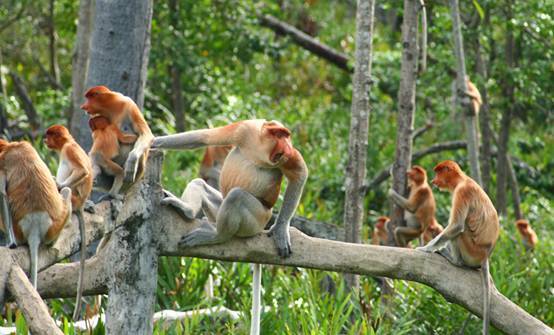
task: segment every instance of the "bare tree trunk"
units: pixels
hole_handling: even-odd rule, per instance
[[[465,126],[467,135],[468,147],[468,158],[470,163],[471,177],[480,184],[482,184],[480,172],[478,150],[479,150],[476,112],[473,108],[469,98],[465,93],[468,91],[466,83],[466,72],[464,51],[459,9],[458,0],[450,0],[451,13],[453,25],[453,33],[455,45],[455,53],[457,62],[456,73],[457,71],[456,83],[458,100],[462,106],[465,122]]]
[[[0,104],[0,135],[5,134],[6,131],[8,126],[7,111],[6,105],[7,101],[7,95],[4,76],[1,70],[0,73],[0,94],[2,98]],[[0,53],[0,68],[2,67],[3,63],[3,61],[1,51]]]
[[[504,77],[501,84],[503,95],[506,99],[505,109],[502,114],[498,147],[497,174],[496,207],[500,215],[507,215],[507,196],[506,192],[507,180],[509,172],[508,151],[510,131],[511,121],[515,101],[514,92],[515,88],[511,78]],[[515,67],[515,43],[512,26],[510,22],[513,17],[511,0],[508,0],[506,8],[507,33],[505,50],[506,58],[506,64],[508,69]]]
[[[97,0],[90,52],[90,62],[86,86],[105,85],[132,98],[141,109],[143,104],[147,65],[150,48],[150,35],[153,0],[141,1],[111,0]],[[108,285],[109,294],[106,323],[106,332],[112,334],[151,334],[153,330],[152,317],[154,310],[158,262],[151,222],[138,219],[132,227],[119,230],[110,238],[115,239],[117,247],[111,249],[110,263],[106,265],[112,275]],[[149,207],[148,202],[140,206]]]
[[[415,101],[418,52],[417,36],[418,24],[417,17],[419,5],[419,1],[415,0],[404,0],[404,17],[402,27],[402,49],[401,79],[398,97],[397,129],[395,159],[392,170],[393,180],[392,188],[400,194],[407,195],[407,185],[406,172],[411,164],[412,146],[412,134],[414,130]],[[392,235],[394,228],[403,224],[403,209],[393,203],[391,209],[391,225],[392,229],[389,232],[389,244],[394,245],[394,239]]]
[[[178,133],[185,131],[185,115],[181,79],[181,70],[177,64],[172,60],[169,68],[169,72],[171,80],[171,97],[172,107],[175,117],[175,127]],[[178,29],[179,18],[178,15],[178,0],[169,0],[170,22],[174,29]],[[173,55],[174,61],[178,55]]]
[[[16,94],[18,95],[23,105],[23,108],[25,112],[32,130],[37,130],[40,126],[40,121],[38,115],[30,97],[26,88],[22,80],[14,71],[10,71],[10,73]]]
[[[481,162],[482,186],[486,193],[490,195],[491,174],[492,158],[492,142],[493,133],[491,128],[490,113],[490,106],[488,100],[488,93],[487,88],[483,85],[480,90],[482,97],[483,104],[481,107],[479,114],[479,119],[482,145],[480,146],[481,150],[481,154],[480,158]],[[476,72],[482,77],[485,83],[488,77],[486,66],[483,59],[482,47],[478,38],[476,41]]]
[[[94,15],[94,0],[80,0],[79,15],[76,40],[72,62],[72,89],[70,111],[70,129],[72,134],[79,144],[88,151],[91,146],[91,140],[88,130],[88,116],[80,109],[80,105],[84,102],[84,94],[86,90],[85,83],[87,78],[90,55],[90,50],[92,26]]]
[[[363,216],[363,200],[364,194],[362,188],[366,175],[366,166],[368,142],[368,133],[370,109],[369,98],[371,83],[372,39],[372,34],[374,15],[374,0],[357,0],[356,33],[355,70],[353,80],[353,92],[351,112],[351,121],[349,141],[349,159],[346,172],[345,189],[345,207],[344,211],[345,241],[355,243],[360,243],[360,233]],[[345,279],[348,287],[358,289],[359,285],[358,275],[346,274]]]
[[[521,208],[521,201],[517,179],[517,177],[510,156],[507,156],[506,158],[508,165],[508,170],[509,174],[508,175],[509,179],[508,180],[512,195],[513,205],[514,209],[514,213],[516,220],[523,219],[523,214]]]
[[[57,58],[56,47],[56,39],[57,41],[56,35],[54,18],[54,14],[55,0],[49,0],[49,22],[48,26],[49,38],[49,44],[50,66],[50,74],[56,83],[60,83],[60,79],[59,66]]]

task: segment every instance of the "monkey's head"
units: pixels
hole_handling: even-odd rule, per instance
[[[421,166],[415,165],[410,168],[412,169],[407,171],[408,183],[410,187],[413,186],[418,186],[423,184],[427,182],[427,175],[425,169],[424,170]]]
[[[85,94],[86,102],[79,107],[87,112],[91,117],[100,116],[106,117],[111,121],[114,115],[124,112],[123,106],[124,102],[120,93],[114,92],[104,86],[96,86],[87,90]]]
[[[524,219],[520,219],[516,221],[516,227],[522,234],[527,233],[528,230],[530,225],[528,221]]]
[[[276,166],[285,162],[292,156],[294,151],[290,138],[291,132],[279,122],[275,121],[268,121],[262,126],[261,143],[264,150],[260,152],[270,152],[269,157],[261,159],[271,165]]]
[[[375,228],[379,230],[384,230],[387,222],[390,221],[390,218],[386,216],[381,216],[377,218],[377,221],[375,225]]]
[[[91,131],[102,130],[106,129],[110,124],[110,120],[106,117],[102,116],[96,116],[89,119],[89,126],[91,130]]]
[[[58,125],[53,125],[47,129],[44,138],[44,142],[49,149],[56,150],[61,150],[64,144],[72,138],[72,137],[68,130],[64,126]]]
[[[446,160],[438,164],[434,167],[435,176],[431,183],[436,186],[441,190],[453,191],[459,182],[463,180],[465,175],[459,166],[456,162],[450,160]]]

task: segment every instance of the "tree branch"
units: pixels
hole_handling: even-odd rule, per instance
[[[278,34],[291,37],[294,42],[305,49],[313,53],[319,57],[328,61],[340,68],[350,73],[353,73],[353,67],[349,64],[349,60],[348,56],[322,43],[316,39],[301,31],[293,26],[286,23],[270,15],[260,15],[259,18],[261,25],[269,28]]]

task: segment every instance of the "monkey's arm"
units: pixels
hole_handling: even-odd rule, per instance
[[[415,213],[425,196],[425,195],[422,191],[418,191],[414,196],[407,199],[402,196],[392,189],[389,189],[389,195],[390,199],[399,206],[408,211],[412,213]]]
[[[389,189],[388,194],[390,199],[396,204],[404,209],[409,210],[409,204],[408,199],[405,198],[392,189]],[[412,212],[411,209],[410,212]]]
[[[13,230],[12,220],[7,196],[7,178],[4,172],[0,172],[0,212],[2,221],[4,224],[5,230],[7,234],[8,240],[8,247],[12,248],[16,248],[16,243],[15,236]]]
[[[132,129],[139,135],[135,142],[133,149],[129,154],[125,163],[124,171],[125,171],[124,181],[127,183],[133,183],[136,178],[140,158],[147,153],[147,151],[151,146],[154,137],[144,119],[137,108],[131,115]],[[125,127],[125,120],[122,124],[122,128]]]
[[[126,144],[130,144],[135,143],[138,137],[136,135],[132,134],[125,134],[118,130],[116,133],[117,137],[119,142]]]
[[[151,148],[172,149],[193,149],[210,145],[236,145],[239,137],[240,127],[241,122],[237,122],[226,126],[215,128],[189,131],[182,133],[171,135],[155,137]]]
[[[73,169],[71,174],[69,175],[67,179],[66,179],[58,185],[59,189],[61,189],[65,187],[74,188],[75,186],[81,184],[84,179],[88,177],[89,173],[86,171],[88,170],[83,167],[77,167]]]
[[[295,150],[294,156],[286,163],[282,170],[288,180],[288,184],[284,196],[282,205],[275,223],[270,230],[270,234],[273,238],[278,250],[279,255],[283,257],[288,257],[291,252],[291,248],[289,230],[290,221],[300,201],[303,189],[308,176],[308,169],[302,157],[299,152]]]

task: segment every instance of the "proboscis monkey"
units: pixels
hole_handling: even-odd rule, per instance
[[[390,218],[386,216],[380,216],[377,220],[373,231],[371,244],[376,245],[386,245],[386,242],[388,238],[388,231],[387,224],[390,220]]]
[[[490,289],[489,259],[499,235],[499,221],[496,209],[488,196],[478,184],[463,172],[456,162],[448,160],[442,162],[435,166],[434,170],[436,174],[432,182],[436,186],[442,190],[447,190],[452,193],[452,206],[448,225],[441,233],[425,246],[416,249],[426,252],[433,252],[437,251],[455,265],[473,268],[481,267],[483,286],[483,334],[488,334],[489,325]]]
[[[170,149],[190,149],[213,145],[231,145],[235,147],[225,159],[220,178],[221,193],[201,179],[194,179],[186,188],[181,199],[170,195],[162,202],[173,206],[186,218],[193,220],[201,209],[207,217],[208,221],[181,239],[180,244],[185,247],[222,243],[234,237],[250,237],[262,232],[272,213],[272,209],[279,196],[283,175],[288,179],[288,183],[280,212],[269,233],[273,238],[280,256],[288,257],[291,252],[289,229],[290,221],[298,205],[309,172],[301,154],[293,146],[290,139],[291,132],[279,122],[258,119],[236,122],[223,127],[191,131],[179,134],[155,138],[152,147]],[[259,334],[260,306],[261,268],[259,264],[254,266],[253,293],[253,312],[251,334]]]
[[[85,224],[83,214],[83,209],[86,201],[91,193],[93,180],[91,161],[85,152],[74,139],[66,128],[60,125],[53,125],[46,130],[44,141],[48,148],[59,153],[60,160],[56,176],[56,181],[58,188],[69,187],[72,192],[72,208],[78,218],[81,242],[80,259],[80,267],[77,292],[77,298],[73,318],[75,321],[80,314],[84,274],[86,255],[86,241]]]
[[[535,247],[538,241],[537,235],[530,225],[528,221],[524,219],[520,219],[516,221],[516,227],[518,231],[522,238],[523,243],[526,250],[533,250]]]
[[[444,229],[435,219],[432,224],[428,226],[424,232],[423,233],[423,245],[427,244],[428,243],[434,238],[440,234]]]
[[[9,203],[9,215],[2,217],[3,222],[12,222],[14,235],[17,243],[25,243],[29,245],[32,284],[36,289],[37,285],[38,248],[40,244],[48,245],[53,243],[57,238],[65,225],[70,221],[72,208],[71,201],[71,188],[63,187],[59,193],[55,181],[46,165],[32,146],[27,142],[8,142],[0,139],[0,178],[5,188],[3,192]]]
[[[117,197],[123,184],[124,172],[123,167],[112,160],[120,153],[120,142],[124,144],[132,144],[136,142],[137,136],[133,134],[123,134],[115,124],[111,124],[109,119],[104,116],[96,116],[90,118],[89,125],[92,132],[93,144],[89,154],[92,160],[93,178],[95,178],[102,172],[114,177],[113,183],[108,195],[112,197]]]
[[[221,171],[222,166],[225,159],[231,150],[233,146],[210,146],[205,149],[204,155],[201,163],[200,172],[200,177],[206,181],[208,185],[212,186],[214,188],[219,189],[219,179]]]
[[[112,91],[104,86],[96,86],[87,90],[85,94],[87,101],[80,107],[84,110],[93,118],[100,116],[105,117],[122,132],[126,134],[132,133],[138,136],[129,153],[129,145],[120,145],[119,155],[113,160],[124,166],[124,176],[123,180],[124,186],[129,186],[143,175],[149,148],[153,138],[151,131],[140,110],[132,99],[120,93]]]
[[[397,245],[401,247],[406,247],[410,241],[419,237],[425,231],[428,226],[432,225],[435,220],[435,200],[431,189],[427,182],[427,175],[425,170],[420,166],[414,165],[411,169],[407,171],[408,184],[410,191],[408,199],[405,198],[392,189],[389,190],[389,196],[393,202],[404,209],[404,216],[406,223],[406,227],[396,227],[394,231],[394,237]]]
[[[474,114],[474,115],[478,115],[479,112],[482,104],[482,98],[480,93],[476,86],[471,82],[468,76],[465,77],[467,87],[468,91],[467,89],[466,95],[471,98],[472,107]]]

